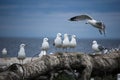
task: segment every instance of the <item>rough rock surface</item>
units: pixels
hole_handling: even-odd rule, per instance
[[[113,75],[118,73],[119,71],[120,73],[120,51],[119,51],[108,54],[105,54],[93,55],[82,53],[58,53],[50,55],[43,56],[42,58],[39,58],[27,63],[22,65],[18,64],[14,64],[8,67],[3,68],[1,71],[0,76],[0,80],[8,80],[5,78],[10,77],[9,80],[39,80],[41,77],[47,80],[49,79],[50,80],[52,75],[51,76],[52,72],[54,73],[58,73],[62,70],[71,70],[69,71],[73,72],[73,70],[77,70],[77,73],[78,71],[80,75],[75,79],[80,80],[89,80],[91,76],[104,76],[104,74],[109,75],[109,74],[113,74]],[[73,74],[74,76],[74,73]]]

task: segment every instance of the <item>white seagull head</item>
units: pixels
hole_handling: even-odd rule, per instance
[[[45,38],[42,40],[48,42],[48,38]]]
[[[97,44],[97,40],[96,42],[95,40],[91,43],[96,44]]]
[[[20,47],[25,47],[25,44],[20,44]]]
[[[64,38],[68,38],[68,34],[66,32],[64,35]]]
[[[76,35],[72,35],[72,38],[76,38]]]
[[[61,37],[63,35],[61,33],[57,33],[57,37]]]

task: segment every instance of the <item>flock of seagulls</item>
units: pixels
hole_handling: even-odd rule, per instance
[[[62,41],[62,34],[61,33],[57,33],[55,40],[54,38],[53,46],[57,49],[63,49],[64,50],[65,49],[67,53],[67,49],[70,48],[75,48],[77,44],[76,40],[76,36],[74,35],[73,34],[70,41],[69,36],[66,32],[64,35],[64,39]],[[44,54],[42,53],[46,54],[49,48],[48,38],[44,38],[43,41],[41,48],[41,53],[39,54]]]
[[[53,46],[56,48],[60,49],[60,48],[64,50],[65,49],[67,53],[67,49],[70,48],[75,48],[77,45],[76,39],[76,35],[71,35],[71,41],[69,37],[68,38],[69,35],[68,34],[64,34],[64,38],[62,41],[62,34],[61,33],[57,33],[55,40],[54,38]],[[43,38],[43,41],[40,49],[41,51],[38,55],[40,58],[45,55],[46,55],[50,47],[50,45],[48,41],[48,38]],[[23,64],[23,61],[26,57],[25,48],[25,44],[21,43],[23,44],[20,44],[20,48],[19,49],[17,58],[18,58],[20,64]],[[5,48],[3,48],[2,53],[3,57],[5,58],[7,54],[7,49]],[[54,53],[49,53],[52,54]]]
[[[53,46],[57,49],[62,49],[64,51],[65,49],[66,53],[68,49],[71,49],[76,47],[77,45],[76,35],[72,34],[74,35],[70,35],[66,33],[63,35],[63,38],[61,33],[57,33],[55,40],[54,38]],[[91,48],[93,49],[94,53],[98,53],[97,52],[100,54],[103,54],[101,53],[105,54],[116,51],[119,51],[120,49],[120,48],[110,49],[110,50],[107,48],[106,48],[103,46],[99,44],[98,44],[96,40],[93,40],[92,43]],[[50,47],[49,41],[48,40],[50,39],[46,38],[43,38],[43,41],[40,49],[41,51],[38,55],[40,58],[45,55],[48,54],[48,51]],[[23,61],[26,57],[25,48],[25,44],[21,43],[23,44],[20,44],[20,48],[18,52],[18,57],[17,57],[19,61],[19,63],[23,64]],[[3,58],[6,58],[7,53],[7,49],[5,48],[3,48],[2,53]],[[49,54],[54,54],[52,52]],[[72,37],[69,37],[70,36]]]
[[[57,49],[62,49],[66,51],[66,53],[69,48],[71,49],[76,47],[77,46],[76,35],[72,34],[74,35],[71,35],[67,34],[66,32],[62,38],[62,34],[61,33],[57,33],[55,40],[54,38],[53,46]],[[104,34],[105,36],[105,26],[103,22],[99,21],[98,21],[94,19],[90,16],[85,14],[81,15],[75,16],[69,19],[69,21],[81,21],[86,20],[86,24],[89,24],[98,29],[101,35]],[[50,47],[48,40],[48,38],[44,38],[40,49],[41,49],[41,51],[38,56],[41,58],[42,56],[46,55]],[[101,52],[107,54],[105,53],[111,52],[109,51],[111,50],[109,50],[103,46],[101,46],[101,45],[97,43],[98,42],[94,40],[92,43],[92,46],[91,46],[94,51],[97,52]],[[23,61],[26,57],[25,48],[25,44],[20,44],[20,48],[18,52],[18,58],[20,63],[23,64]],[[2,53],[3,57],[5,58],[7,54],[7,49],[5,48],[3,48]],[[119,51],[119,49],[116,49],[115,50]],[[114,50],[113,48],[113,50],[110,51],[112,51]],[[52,54],[54,53],[49,53]],[[70,36],[72,37],[69,37]]]
[[[54,38],[53,46],[57,49],[55,50],[60,49],[62,49],[66,51],[66,53],[68,49],[72,49],[76,47],[77,46],[76,35],[70,35],[66,33],[64,35],[62,39],[62,35],[61,33],[57,33],[55,40]],[[103,22],[95,20],[95,19],[88,15],[84,14],[82,15],[75,16],[70,18],[69,21],[81,21],[86,20],[86,24],[90,24],[91,25],[95,28],[98,29],[98,30],[101,35],[104,34],[102,35],[106,36],[105,25]],[[92,48],[94,52],[93,55],[97,54],[95,53],[103,54],[101,53],[105,54],[116,51],[120,51],[120,48],[117,48],[108,50],[108,48],[106,48],[103,46],[99,44],[98,44],[96,40],[93,40],[92,43],[91,49]],[[46,56],[50,47],[48,40],[50,39],[47,38],[43,38],[43,41],[40,49],[41,51],[38,56],[40,57],[38,58],[42,58],[45,54]],[[24,64],[23,61],[26,57],[25,48],[25,44],[21,43],[23,44],[20,44],[20,48],[18,52],[18,57],[17,57],[19,61],[20,64]],[[2,53],[2,57],[5,58],[7,57],[7,49],[5,48],[3,48]],[[89,80],[94,80],[94,78],[92,78]],[[54,53],[50,53],[48,54],[52,54]],[[78,75],[77,72],[76,74]],[[69,37],[70,36],[72,37]]]

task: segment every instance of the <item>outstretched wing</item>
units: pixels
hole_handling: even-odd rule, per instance
[[[78,15],[80,16],[75,16],[69,19],[71,21],[75,21],[86,20],[87,19],[92,20],[93,18],[87,15]]]

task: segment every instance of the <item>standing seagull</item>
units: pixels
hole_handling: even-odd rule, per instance
[[[70,43],[70,48],[75,48],[77,45],[76,39],[76,35],[72,35]]]
[[[2,51],[2,55],[5,59],[7,55],[7,49],[5,48],[4,47]]]
[[[25,59],[26,55],[24,47],[25,47],[25,44],[20,44],[20,49],[18,53],[18,58],[20,63],[23,64],[23,60]],[[20,61],[21,59],[22,63]]]
[[[32,57],[31,62],[33,59],[33,57],[37,55],[38,55],[41,59],[43,55],[46,55],[49,48],[48,38],[44,38],[42,44],[41,49],[40,47],[41,51],[39,54],[36,54]]]
[[[69,19],[71,21],[78,21],[87,20],[86,24],[90,24],[94,27],[98,29],[101,35],[102,35],[103,32],[105,36],[105,26],[103,22],[97,21],[91,17],[87,15],[78,15],[80,16],[75,16]]]
[[[46,54],[49,48],[48,38],[44,38],[43,41],[42,45],[41,50],[46,51]]]
[[[62,47],[64,48],[62,49],[66,49],[67,52],[67,48],[71,47],[70,46],[70,42],[69,39],[68,34],[64,34],[64,38]]]
[[[104,50],[105,48],[97,43],[98,42],[94,40],[92,43],[94,43],[92,45],[92,49],[96,52],[100,52]]]
[[[60,33],[58,33],[54,41],[53,45],[57,48],[61,48],[62,46],[62,34]]]

